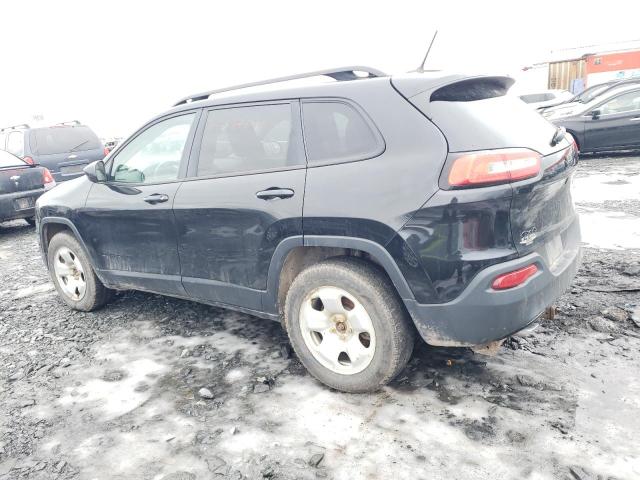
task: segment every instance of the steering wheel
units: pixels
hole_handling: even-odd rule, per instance
[[[154,178],[156,177],[167,178],[176,178],[179,170],[179,162],[169,160],[160,163],[153,169],[153,173],[150,175],[146,176]]]

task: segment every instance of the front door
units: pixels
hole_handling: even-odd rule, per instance
[[[268,268],[274,251],[279,242],[286,237],[302,235],[302,211],[306,170],[299,117],[299,104],[296,100],[274,103],[214,108],[203,113],[190,161],[188,177],[177,192],[174,208],[178,232],[178,244],[183,284],[188,294],[197,299],[238,306],[255,310],[261,310],[261,292],[266,289]]]
[[[595,108],[600,113],[596,116],[587,119],[585,123],[585,141],[584,150],[605,150],[609,148],[618,148],[631,147],[640,145],[640,90],[636,90],[624,93],[610,99]]]
[[[199,112],[189,112],[158,121],[145,128],[114,154],[107,163],[108,178],[106,182],[93,184],[79,219],[81,234],[89,248],[93,249],[99,271],[109,281],[124,287],[177,295],[185,295],[180,279],[180,268],[177,247],[176,228],[172,208],[176,193],[180,185],[179,180],[186,170],[186,163]]]

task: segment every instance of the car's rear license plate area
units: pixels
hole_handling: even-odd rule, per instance
[[[66,166],[61,166],[60,169],[60,173],[63,175],[67,175],[80,173],[84,170],[83,169],[87,164],[83,163],[83,164],[72,165]]]
[[[555,235],[550,241],[545,244],[545,249],[546,259],[550,268],[553,268],[554,265],[562,255],[564,249],[562,239],[560,235]]]
[[[26,209],[31,208],[34,206],[35,202],[33,197],[24,197],[20,198],[14,199],[14,206],[15,210],[22,210]]]

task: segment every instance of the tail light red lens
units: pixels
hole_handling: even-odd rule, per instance
[[[492,288],[495,290],[503,290],[513,288],[523,283],[538,272],[538,268],[534,263],[528,266],[499,276],[495,278],[492,284]]]
[[[104,148],[104,155],[107,156],[110,152],[109,148],[105,147]]]
[[[45,168],[43,172],[43,180],[44,184],[48,184],[54,182],[54,179],[51,173],[48,169]]]
[[[35,164],[34,163],[34,160],[30,157],[29,156],[25,156],[23,159],[23,161],[31,165]]]
[[[490,150],[465,153],[455,159],[449,171],[448,178],[449,185],[455,187],[461,187],[487,185],[505,183],[531,178],[539,174],[541,167],[541,155],[534,151],[527,149],[513,149]]]

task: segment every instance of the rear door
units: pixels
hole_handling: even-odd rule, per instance
[[[585,131],[584,150],[604,150],[608,148],[619,148],[640,145],[640,89],[618,95],[593,108],[600,113],[594,118],[590,111],[585,117]]]
[[[97,267],[105,277],[124,287],[177,295],[184,295],[180,277],[180,269],[177,248],[176,227],[172,207],[180,180],[186,170],[187,161],[200,112],[197,110],[165,117],[150,124],[133,137],[108,160],[108,182],[92,184],[84,209],[80,212],[78,225],[83,239],[94,252],[97,259]]]
[[[228,106],[208,109],[203,114],[189,166],[189,174],[176,195],[174,210],[178,231],[178,245],[183,285],[188,294],[196,299],[233,305],[255,310],[262,309],[262,291],[266,290],[268,268],[275,248],[285,237],[302,235],[302,213],[306,170],[297,100],[236,106]]]

